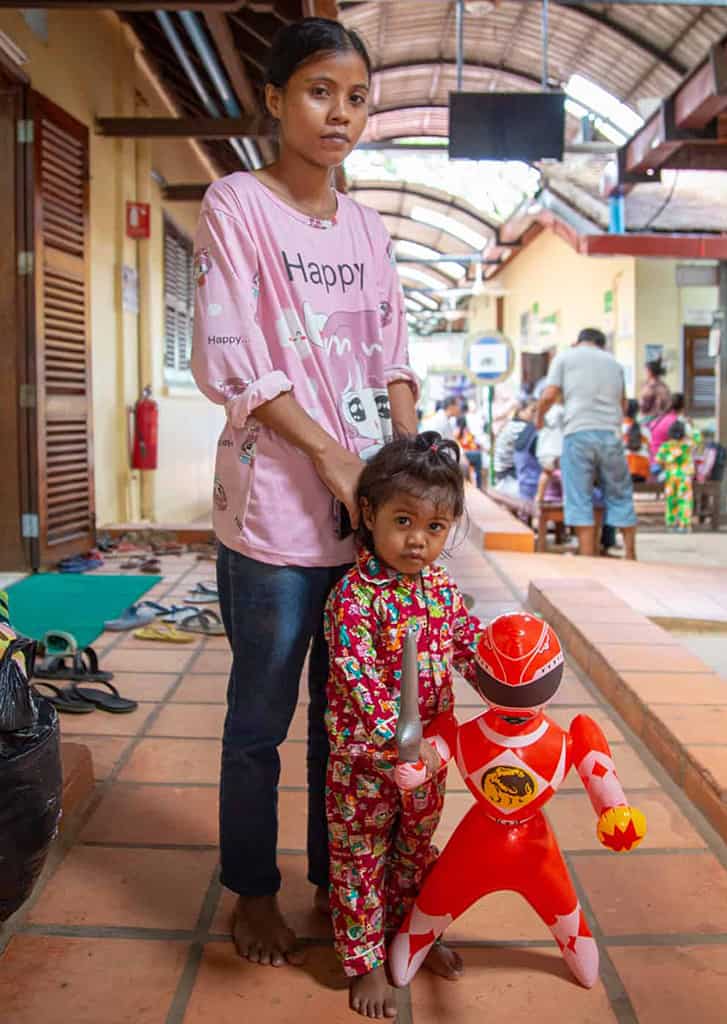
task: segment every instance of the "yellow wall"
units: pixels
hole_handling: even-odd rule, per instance
[[[138,518],[143,510],[151,519],[182,522],[205,515],[210,507],[213,455],[222,414],[192,389],[173,395],[165,393],[163,374],[163,250],[161,190],[149,175],[152,168],[171,182],[209,182],[209,168],[188,141],[165,142],[104,139],[93,132],[96,116],[169,116],[171,112],[135,62],[133,37],[113,13],[67,11],[48,14],[48,39],[46,44],[33,34],[18,11],[4,10],[0,12],[0,27],[30,58],[24,69],[35,89],[89,127],[92,381],[97,522],[101,524]],[[136,399],[142,386],[150,381],[160,405],[160,469],[142,484],[139,474],[130,470],[127,449],[127,409]],[[152,238],[147,242],[125,238],[125,201],[137,199],[152,203]],[[121,265],[133,266],[140,274],[141,315],[121,311]],[[198,205],[167,203],[169,212],[180,229],[193,236]]]

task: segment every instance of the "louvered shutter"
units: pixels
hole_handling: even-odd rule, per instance
[[[88,129],[43,97],[33,93],[34,143],[35,335],[35,361],[37,388],[36,427],[38,475],[39,544],[41,564],[52,563],[69,554],[85,550],[93,544],[95,521],[93,471],[90,342],[88,291]]]
[[[716,358],[708,354],[709,339],[708,328],[688,326],[685,330],[685,376],[687,404],[690,414],[699,417],[707,417],[715,415],[716,407]]]
[[[164,284],[165,306],[165,341],[164,356],[165,378],[169,383],[191,383],[190,362],[192,338],[192,323],[194,298],[193,283],[193,245],[165,216],[164,227]]]

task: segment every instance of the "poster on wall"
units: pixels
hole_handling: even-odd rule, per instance
[[[662,359],[664,354],[664,346],[661,344],[646,344],[644,351],[644,359],[645,363],[658,361]]]

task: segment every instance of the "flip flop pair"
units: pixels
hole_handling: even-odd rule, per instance
[[[194,587],[189,590],[190,597],[186,599],[191,603],[211,603],[219,601],[219,595],[216,587],[212,587],[199,581]]]
[[[218,636],[225,635],[225,630],[219,615],[210,609],[199,609],[201,610],[190,609],[190,614],[179,619],[179,626],[182,631],[200,634],[210,636]]]
[[[154,601],[146,600],[132,605],[123,612],[117,619],[109,620],[104,623],[104,629],[110,631],[125,631],[146,625],[159,616],[170,613],[170,609]]]
[[[39,679],[58,680],[90,681],[108,683],[113,677],[113,673],[104,671],[99,668],[98,658],[96,653],[92,647],[87,647],[82,650],[76,650],[68,655],[54,656],[46,659],[35,667],[34,677]],[[72,657],[70,665],[65,662],[68,656]]]
[[[138,639],[143,640],[171,643],[189,643],[193,642],[194,638],[190,633],[181,632],[176,626],[164,623],[151,624],[134,631],[133,636]]]
[[[60,712],[74,714],[89,714],[97,708],[115,714],[130,713],[138,708],[138,702],[122,697],[116,687],[110,681],[99,681],[108,691],[94,687],[73,683],[67,688],[61,688],[47,681],[37,680],[33,685],[33,689],[37,696],[47,700]]]

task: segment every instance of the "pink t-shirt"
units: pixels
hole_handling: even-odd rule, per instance
[[[340,193],[335,221],[319,221],[287,205],[250,173],[240,172],[221,179],[209,188],[203,201],[195,247],[196,295],[192,371],[200,390],[214,402],[225,405],[227,422],[218,442],[215,472],[213,521],[216,535],[226,546],[259,561],[278,565],[331,566],[354,561],[353,539],[339,540],[334,533],[333,497],[320,480],[308,456],[255,419],[255,408],[287,391],[328,432],[350,450],[367,457],[393,435],[387,385],[396,380],[408,380],[416,390],[416,377],[408,364],[408,339],[402,295],[389,237],[378,214]]]

